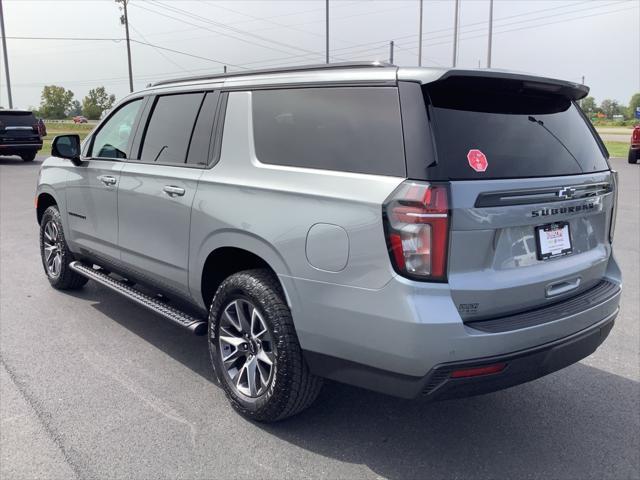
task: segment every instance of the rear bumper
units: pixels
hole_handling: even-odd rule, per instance
[[[22,153],[34,151],[39,151],[43,146],[43,142],[37,143],[6,143],[0,144],[0,155],[16,155]]]
[[[294,281],[289,277],[280,277],[288,295],[299,339],[312,372],[327,378],[397,396],[408,398],[421,397],[424,390],[429,398],[450,396],[476,384],[476,380],[449,382],[441,387],[436,380],[447,380],[445,373],[450,366],[478,366],[508,358],[509,366],[494,381],[484,376],[478,391],[489,391],[521,383],[553,371],[550,365],[568,365],[590,354],[598,346],[591,343],[599,334],[582,343],[576,356],[571,348],[560,354],[555,346],[566,342],[568,346],[577,335],[584,335],[614,320],[618,312],[621,292],[620,271],[615,260],[611,255],[602,281],[583,293],[549,305],[510,316],[475,322],[463,322],[454,303],[447,284],[419,284],[397,277],[380,290],[366,290],[319,282]],[[543,351],[552,349],[552,353],[537,355]],[[516,361],[522,356],[530,359]]]
[[[592,354],[606,338],[612,329],[618,310],[594,325],[567,337],[532,348],[506,354],[463,361],[445,363],[435,366],[423,377],[415,377],[398,374],[311,352],[304,352],[311,371],[318,375],[376,391],[404,398],[422,398],[428,400],[438,400],[483,394],[507,388],[533,380],[571,365]],[[498,373],[466,378],[452,378],[452,372],[497,364],[504,364],[504,368]]]

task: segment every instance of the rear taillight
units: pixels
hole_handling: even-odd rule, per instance
[[[396,271],[406,277],[421,280],[442,281],[446,280],[446,265],[448,245],[449,217],[448,190],[446,185],[437,185],[412,181],[404,181],[392,194],[385,203],[383,210],[388,247],[392,263]]]
[[[609,238],[611,244],[613,241],[615,230],[617,214],[618,194],[618,190],[619,176],[617,171],[612,170],[611,174],[613,189],[613,205],[611,213],[611,217],[609,231]]]

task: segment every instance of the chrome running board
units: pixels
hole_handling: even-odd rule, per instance
[[[117,280],[87,264],[77,261],[70,263],[71,269],[80,274],[103,285],[135,302],[136,303],[160,315],[174,323],[184,328],[188,329],[197,335],[202,335],[206,333],[207,327],[207,321],[193,316],[187,313],[177,309],[144,293],[143,293],[122,281]]]

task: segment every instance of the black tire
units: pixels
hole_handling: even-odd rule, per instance
[[[294,326],[290,310],[284,300],[284,296],[279,283],[272,273],[265,269],[255,269],[240,272],[228,277],[219,287],[214,297],[209,313],[209,347],[211,362],[219,382],[222,386],[228,399],[235,410],[249,419],[261,422],[273,422],[295,415],[310,406],[319,394],[323,383],[322,379],[310,373],[303,357]],[[272,352],[275,358],[273,371],[263,393],[255,397],[244,395],[236,388],[223,363],[219,337],[221,320],[227,308],[237,300],[251,303],[259,313],[275,347]]]
[[[40,227],[40,250],[43,267],[50,283],[55,288],[61,290],[72,290],[79,289],[87,283],[88,279],[72,270],[68,265],[76,259],[68,248],[65,239],[62,224],[58,207],[54,205],[47,208],[42,217]],[[59,262],[57,268],[50,268],[47,264],[47,255],[44,250],[51,244],[55,244],[55,252],[50,255],[59,253]],[[52,230],[56,233],[51,234]]]
[[[629,164],[633,164],[637,163],[638,159],[640,156],[640,149],[636,150],[631,150],[630,148],[628,156],[628,162]]]
[[[23,153],[20,155],[23,161],[25,162],[29,162],[33,161],[36,157],[36,153],[35,151],[33,152],[29,152]]]

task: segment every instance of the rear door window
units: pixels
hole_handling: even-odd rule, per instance
[[[476,80],[473,82],[444,82],[433,84],[425,89],[430,106],[430,116],[435,140],[438,164],[435,168],[446,173],[449,179],[492,179],[572,175],[607,170],[609,165],[595,137],[575,103],[560,95],[526,92],[517,89],[515,84],[490,82],[486,83]],[[479,153],[485,158],[475,168],[471,165]]]
[[[194,125],[204,97],[204,92],[179,94],[160,96],[156,98],[145,133],[140,161],[145,162],[171,164],[184,164],[186,160],[191,137],[194,129]]]
[[[405,176],[406,170],[405,166],[399,102],[397,89],[392,87],[328,87],[253,91],[252,95],[253,111],[253,122],[256,156],[262,163],[290,166],[394,176]]]

